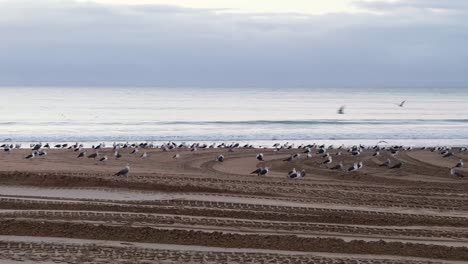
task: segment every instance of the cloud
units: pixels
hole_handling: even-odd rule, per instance
[[[136,6],[118,6],[68,1],[34,0],[0,1],[0,85],[36,85],[177,86],[236,87],[252,86],[275,87],[411,86],[462,86],[467,84],[468,52],[466,48],[468,36],[468,19],[464,13],[403,12],[378,15],[365,13],[351,14],[306,15],[302,14],[228,14],[214,10],[182,8],[173,6],[152,5]]]
[[[383,12],[387,12],[407,10],[445,11],[449,11],[464,12],[468,11],[468,1],[464,0],[398,0],[381,0],[377,1],[362,0],[351,3],[359,8],[364,9]]]

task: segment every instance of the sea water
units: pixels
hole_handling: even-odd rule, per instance
[[[275,142],[343,144],[374,144],[382,140],[392,144],[419,145],[468,145],[468,89],[356,89],[286,88],[282,89],[256,88],[145,88],[128,87],[124,88],[66,87],[2,87],[0,91],[1,98],[0,111],[0,141],[16,143],[47,142],[82,142],[89,144],[100,142],[243,142],[266,146]],[[341,115],[336,112],[343,104],[345,113]],[[403,107],[398,106],[403,100],[407,100]]]

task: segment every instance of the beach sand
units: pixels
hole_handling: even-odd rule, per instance
[[[105,164],[88,158],[77,158],[78,153],[71,150],[47,150],[48,155],[30,160],[23,159],[31,150],[16,149],[9,153],[0,153],[0,263],[8,261],[22,261],[26,263],[465,263],[468,259],[468,169],[459,169],[467,178],[457,178],[450,175],[450,169],[461,159],[468,160],[468,152],[453,151],[454,156],[443,158],[437,151],[421,150],[402,151],[394,157],[384,150],[379,157],[372,156],[373,150],[367,150],[355,158],[342,149],[342,156],[335,156],[336,150],[329,150],[335,163],[342,161],[347,169],[354,162],[363,161],[363,169],[351,173],[329,169],[317,153],[309,160],[304,153],[299,158],[289,162],[283,160],[291,154],[303,152],[297,149],[274,151],[270,149],[236,149],[231,153],[227,149],[173,150],[164,152],[159,149],[140,149],[139,154],[130,154],[131,149],[120,149],[121,159],[114,158],[112,149],[99,150],[110,157]],[[293,168],[307,170],[306,178],[293,180],[285,176]],[[131,168],[130,177],[112,176],[129,162]],[[403,162],[402,168],[394,169],[378,166],[389,157],[393,164]],[[271,173],[266,176],[251,174],[259,166],[271,167]],[[260,162],[254,157],[261,151],[267,161]],[[225,162],[214,161],[219,153],[225,156]],[[140,157],[144,150],[149,154],[145,160]],[[171,158],[177,153],[181,154],[179,159]]]

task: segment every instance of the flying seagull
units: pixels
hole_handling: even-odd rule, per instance
[[[406,100],[403,101],[399,104],[397,105],[400,107],[404,107],[404,106],[406,102]]]
[[[344,107],[344,105],[340,107],[337,112],[339,114],[344,114],[345,105]]]

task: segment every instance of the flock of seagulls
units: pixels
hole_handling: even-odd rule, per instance
[[[359,145],[350,147],[340,146],[336,148],[332,145],[329,146],[313,144],[294,146],[296,145],[287,143],[283,144],[277,143],[270,147],[258,147],[257,149],[267,149],[272,147],[274,151],[291,150],[299,150],[283,160],[285,162],[293,162],[300,159],[310,159],[315,156],[319,157],[319,161],[318,165],[331,170],[347,172],[355,172],[361,170],[364,166],[363,161],[358,158],[364,150],[373,151],[372,157],[378,157],[386,153],[390,156],[382,163],[378,166],[390,169],[399,169],[403,167],[404,163],[394,158],[402,151],[411,151],[413,147],[393,146],[383,146],[379,144],[388,142],[383,141],[379,141],[374,147]],[[161,145],[155,145],[151,143],[136,143],[132,144],[126,143],[115,143],[111,146],[114,152],[114,158],[118,160],[122,158],[121,149],[129,149],[126,154],[146,160],[149,156],[146,150],[152,148],[157,148],[163,151],[169,151],[185,149],[190,149],[191,152],[195,152],[201,149],[211,149],[215,148],[226,149],[230,152],[232,152],[239,148],[244,148],[255,149],[252,145],[248,144],[241,145],[240,143],[224,144],[226,143],[208,145],[203,143],[196,143],[190,144],[169,142]],[[47,150],[52,148],[59,149],[67,149],[78,153],[76,157],[79,159],[92,159],[99,163],[106,163],[109,159],[108,155],[102,155],[99,151],[107,146],[103,143],[92,146],[90,150],[86,150],[83,145],[78,143],[72,144],[58,144],[54,145],[38,143],[30,145],[31,153],[23,158],[29,160],[47,156]],[[450,147],[422,147],[421,150],[428,150],[432,152],[438,152],[442,158],[447,158],[455,155],[454,150]],[[461,158],[456,165],[450,168],[450,174],[455,177],[461,178],[465,176],[459,170],[465,166]],[[294,168],[285,175],[291,179],[300,179],[305,177],[306,173],[305,169],[297,170]],[[342,156],[342,153],[346,153],[355,159],[349,166],[344,166],[343,161],[335,162],[334,157]],[[271,167],[264,166],[260,166],[250,173],[260,176],[267,176],[271,171]],[[21,148],[21,144],[3,144],[0,147],[5,152],[10,153],[13,149],[17,149]],[[128,163],[124,168],[115,174],[117,176],[128,176],[130,172],[130,166]],[[254,157],[258,161],[264,163],[266,160],[264,153],[259,153]],[[215,157],[215,161],[221,163],[225,161],[226,157],[221,154]],[[178,159],[181,157],[179,153],[175,153],[171,158]],[[460,153],[468,151],[467,147],[459,148]],[[404,105],[405,101],[400,104]]]

